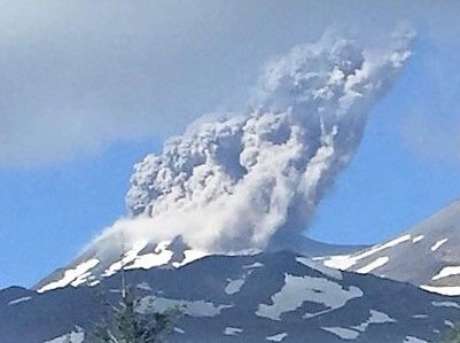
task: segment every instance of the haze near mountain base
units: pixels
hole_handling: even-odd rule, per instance
[[[393,35],[392,43],[378,50],[368,50],[352,41],[326,34],[318,43],[296,46],[288,53],[267,63],[256,86],[251,109],[235,114],[215,114],[213,120],[203,120],[190,126],[182,136],[172,138],[165,143],[162,153],[149,155],[135,167],[126,201],[130,212],[129,217],[120,219],[93,243],[107,249],[123,235],[127,245],[133,246],[140,241],[157,243],[180,236],[192,248],[209,252],[231,253],[251,249],[262,249],[278,240],[295,240],[307,227],[317,205],[338,174],[350,161],[362,138],[370,109],[394,82],[410,55],[409,45],[413,37],[412,32],[404,31]]]

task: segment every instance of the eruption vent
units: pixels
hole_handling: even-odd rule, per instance
[[[126,199],[130,214],[129,218],[119,220],[103,236],[107,237],[122,231],[129,244],[141,240],[152,242],[171,240],[180,235],[190,247],[213,252],[234,252],[249,249],[262,249],[279,238],[294,237],[306,229],[317,205],[338,174],[350,161],[362,138],[369,111],[378,98],[383,95],[397,76],[410,55],[408,48],[410,35],[399,35],[388,49],[381,51],[368,51],[344,39],[324,38],[316,44],[297,46],[286,55],[272,61],[266,65],[257,86],[251,109],[239,114],[223,114],[217,119],[192,125],[184,135],[170,139],[165,145],[162,154],[148,156],[136,166]]]

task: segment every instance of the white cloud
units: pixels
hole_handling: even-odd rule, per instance
[[[365,4],[366,16],[360,3],[302,1],[280,2],[275,0],[245,1],[203,0],[199,6],[192,2],[168,0],[125,2],[97,1],[67,1],[49,0],[45,2],[4,0],[0,2],[0,47],[2,54],[0,61],[0,167],[44,164],[102,150],[114,141],[134,139],[147,136],[167,136],[182,129],[200,113],[220,106],[235,110],[245,98],[248,82],[256,73],[256,66],[268,56],[279,53],[296,43],[316,39],[330,25],[352,33],[368,43],[381,44],[390,28],[402,20],[410,20],[427,28],[428,35],[441,46],[459,36],[456,14],[459,2],[447,1],[437,4],[427,0],[411,4],[397,2]]]
[[[211,76],[200,80],[203,67],[197,67],[207,59],[197,57],[197,51],[206,50],[201,41],[214,37],[211,33],[194,26],[194,21],[209,10],[194,8],[181,12],[181,3],[140,1],[135,4],[81,1],[77,2],[64,2],[51,0],[43,4],[32,1],[17,2],[1,1],[0,28],[0,48],[3,52],[0,62],[0,167],[39,165],[70,159],[81,154],[95,154],[114,142],[153,136],[165,137],[183,127],[206,107],[219,105],[222,90],[213,91],[209,84],[216,80]]]

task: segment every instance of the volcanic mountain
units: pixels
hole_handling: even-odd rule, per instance
[[[133,269],[125,272],[127,282],[133,287],[139,299],[138,311],[161,311],[178,306],[183,314],[177,321],[169,343],[235,342],[310,342],[333,343],[343,342],[376,343],[410,343],[435,342],[460,319],[460,298],[444,296],[427,292],[412,285],[368,275],[363,275],[326,268],[303,256],[289,252],[280,252],[243,256],[207,256],[178,268],[159,267]],[[99,321],[105,309],[104,302],[115,303],[120,299],[121,272],[103,279],[99,284],[70,286],[44,292],[39,292],[16,287],[0,291],[0,334],[3,343],[79,343],[86,342],[94,325]]]
[[[458,204],[397,239],[370,248],[333,246],[307,239],[302,235],[314,216],[315,209],[338,175],[350,162],[362,138],[371,109],[398,77],[409,58],[412,34],[397,34],[389,45],[375,51],[363,48],[349,40],[328,36],[314,44],[300,45],[265,66],[257,85],[253,104],[240,113],[226,113],[191,125],[183,135],[169,139],[161,152],[149,155],[135,166],[126,199],[128,213],[100,234],[74,262],[44,278],[31,290],[15,287],[0,291],[0,335],[2,343],[87,343],[94,327],[105,311],[104,303],[113,304],[120,300],[121,276],[125,275],[139,300],[136,312],[162,311],[179,306],[183,315],[176,321],[171,343],[235,342],[396,343],[424,343],[436,341],[460,319],[460,298],[431,293],[414,285],[438,287],[456,279]],[[381,276],[412,282],[416,285],[352,272],[381,272]],[[341,271],[326,266],[341,267],[352,271]]]

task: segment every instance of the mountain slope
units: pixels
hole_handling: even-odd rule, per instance
[[[409,282],[431,291],[449,295],[460,295],[460,236],[460,201],[457,201],[396,238],[349,255],[327,257],[323,261],[326,266],[362,273],[370,273],[400,281]]]
[[[171,242],[166,241],[155,244],[141,241],[121,256],[119,251],[123,249],[113,249],[113,244],[107,244],[111,249],[99,249],[106,245],[102,243],[89,249],[67,266],[57,270],[37,283],[32,289],[42,292],[71,285],[76,286],[84,284],[94,285],[99,283],[101,279],[111,276],[121,269],[122,265],[127,269],[147,269],[160,266],[177,268],[209,254],[202,251],[191,249],[179,237]],[[277,244],[269,247],[270,251],[290,250],[305,256],[310,256],[326,255],[355,252],[363,248],[362,246],[346,246],[327,244],[299,236],[295,242],[287,241],[283,244],[283,240],[277,240]]]
[[[159,268],[131,270],[126,273],[128,281],[136,290],[141,299],[139,311],[147,311],[151,302],[158,311],[179,304],[183,309],[184,315],[176,324],[170,343],[237,342],[312,342],[331,343],[344,342],[371,343],[436,342],[443,332],[460,319],[460,299],[428,293],[413,286],[372,276],[337,271],[313,265],[310,259],[288,252],[258,254],[254,256],[208,256],[177,269]],[[0,335],[3,343],[26,343],[61,342],[65,334],[70,333],[74,342],[80,343],[104,310],[100,293],[110,302],[115,302],[119,297],[120,272],[92,287],[84,286],[63,288],[42,293],[21,289],[8,289],[0,292]]]

